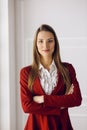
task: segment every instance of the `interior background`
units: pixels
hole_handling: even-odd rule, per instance
[[[71,108],[69,109],[71,121],[73,126],[75,130],[78,130],[87,129],[87,122],[86,124],[87,118],[87,86],[86,88],[87,82],[86,76],[87,72],[87,1],[85,0],[43,0],[45,1],[37,0],[1,0],[0,6],[0,14],[1,18],[0,25],[0,76],[0,130],[23,130],[27,118],[27,114],[24,114],[22,108],[21,109],[20,96],[20,90],[19,79],[20,69],[23,67],[32,63],[32,45],[35,32],[38,27],[42,24],[48,24],[52,26],[55,30],[59,40],[60,45],[60,49],[62,61],[64,61],[72,63],[75,68],[77,74],[77,78],[79,82],[82,95],[83,99],[82,104],[80,107]],[[6,21],[7,19],[7,24],[5,23]]]

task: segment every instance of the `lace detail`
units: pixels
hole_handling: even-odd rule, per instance
[[[46,69],[40,64],[39,71],[40,69],[40,80],[42,87],[46,94],[50,95],[56,86],[58,81],[58,77],[57,68],[54,62],[54,60],[50,66],[50,70],[49,71]]]

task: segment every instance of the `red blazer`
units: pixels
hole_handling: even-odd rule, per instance
[[[40,81],[38,76],[33,85],[33,94],[28,88],[28,78],[31,67],[31,66],[24,67],[20,72],[20,91],[22,107],[24,111],[24,112],[29,114],[27,122],[25,126],[24,130],[73,130],[70,120],[68,112],[68,108],[71,107],[79,106],[81,103],[82,99],[80,90],[79,85],[79,84],[76,78],[76,74],[74,69],[72,65],[68,63],[64,63],[66,66],[68,68],[71,79],[71,84],[72,82],[74,86],[74,90],[73,94],[68,95],[64,95],[65,93],[66,85],[65,87],[64,82],[62,76],[60,72],[58,72],[58,83],[54,90],[53,91],[51,95],[46,95],[41,86]],[[33,96],[35,96],[36,95],[44,95],[44,102],[45,103],[39,104],[33,101]],[[63,107],[64,107],[64,109],[60,109]]]

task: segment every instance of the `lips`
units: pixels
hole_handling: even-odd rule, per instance
[[[42,51],[47,52],[50,50],[48,49]]]

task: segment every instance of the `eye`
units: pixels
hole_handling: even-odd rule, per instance
[[[53,42],[53,40],[51,39],[49,39],[48,42],[49,43]]]
[[[43,43],[43,40],[39,40],[38,43]]]

